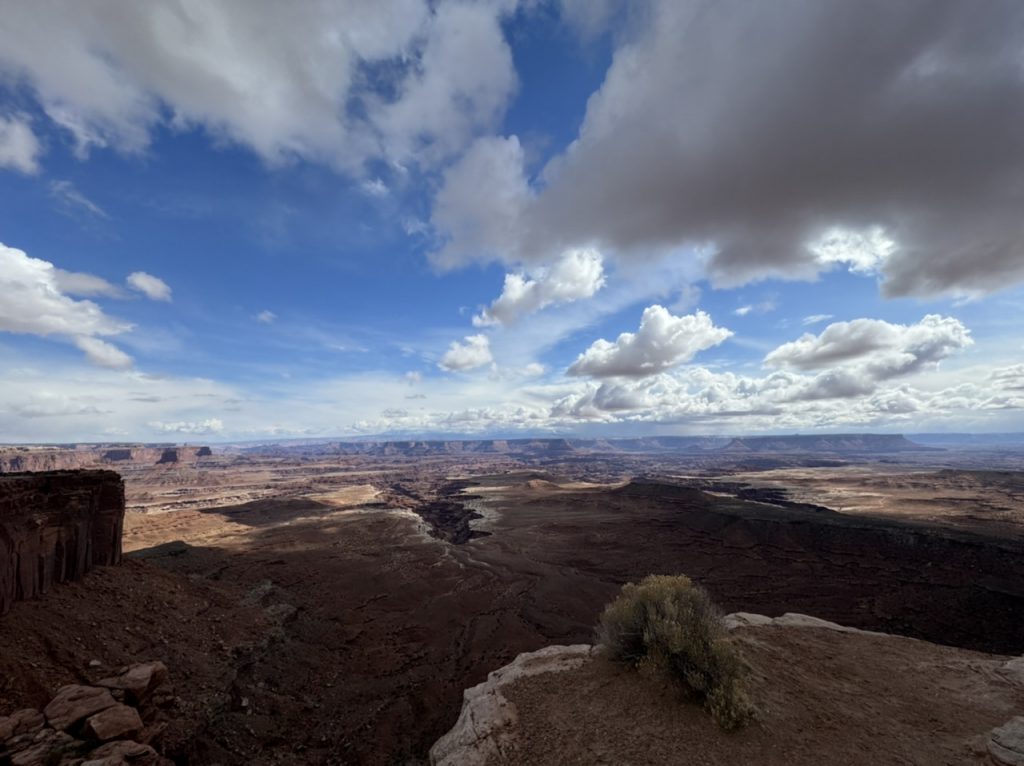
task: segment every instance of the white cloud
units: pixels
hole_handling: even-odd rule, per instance
[[[110,148],[123,152],[144,152],[158,127],[179,131],[201,129],[217,139],[246,146],[273,165],[301,157],[359,175],[366,160],[378,157],[433,162],[459,148],[498,120],[516,87],[516,76],[499,21],[514,9],[515,2],[470,3],[393,0],[287,4],[241,0],[159,0],[125,4],[117,0],[92,2],[5,3],[0,38],[0,75],[25,86],[51,121],[65,129],[83,159],[94,149]]]
[[[514,323],[520,316],[538,311],[549,306],[564,304],[591,297],[605,284],[602,255],[594,249],[574,249],[566,252],[551,267],[534,269],[530,274],[514,273],[506,275],[502,295],[473,319],[473,325],[480,326]]]
[[[8,168],[30,175],[39,172],[39,158],[42,153],[42,146],[35,135],[27,118],[17,115],[6,117],[0,114],[0,168]]]
[[[273,312],[269,310],[263,310],[256,315],[256,320],[261,323],[266,324],[271,324],[276,321],[277,315]]]
[[[386,153],[393,162],[404,163],[411,157],[432,164],[461,151],[477,131],[496,125],[516,89],[517,79],[510,49],[504,38],[500,23],[504,5],[510,11],[516,2],[498,3],[445,2],[437,5],[427,24],[423,45],[416,49],[418,64],[403,82],[397,100],[377,106],[373,113],[373,121],[383,136]]]
[[[196,435],[212,435],[219,434],[225,429],[222,420],[214,417],[199,421],[185,421],[169,422],[153,421],[148,424],[150,428],[161,433],[174,433]]]
[[[489,340],[486,335],[478,334],[465,337],[463,342],[453,341],[439,363],[439,367],[448,371],[466,371],[478,368],[492,362],[493,358],[491,353]]]
[[[807,333],[796,340],[779,346],[765,357],[765,364],[771,367],[785,367],[804,371],[821,369],[840,363],[864,360],[875,368],[892,370],[895,375],[917,370],[925,364],[937,362],[972,343],[969,332],[960,321],[952,317],[927,315],[918,323],[911,325],[892,324],[879,319],[862,319],[831,324],[819,336]]]
[[[360,186],[363,192],[372,197],[380,199],[387,197],[389,193],[389,189],[386,183],[380,177],[363,181]]]
[[[132,367],[133,361],[131,357],[110,343],[94,337],[80,336],[75,339],[75,345],[86,354],[88,360],[99,366],[114,369],[127,369]]]
[[[800,322],[805,326],[809,326],[827,321],[833,318],[833,314],[815,314],[804,317]]]
[[[126,283],[133,289],[142,293],[151,300],[169,302],[172,300],[172,292],[170,287],[162,279],[144,272],[140,271],[131,273],[126,279]]]
[[[25,252],[0,244],[0,331],[45,336],[55,335],[72,341],[82,349],[90,360],[103,366],[124,367],[130,365],[130,358],[108,343],[98,340],[95,336],[111,336],[126,332],[133,326],[107,316],[99,306],[89,300],[74,300],[60,290],[58,270],[49,262],[29,257]]]
[[[820,263],[825,265],[846,264],[850,272],[867,275],[878,273],[886,261],[896,250],[896,243],[888,237],[884,229],[879,226],[873,226],[864,231],[858,231],[836,227],[826,232],[816,241],[809,244],[808,248]]]
[[[125,292],[119,287],[100,277],[91,274],[80,272],[69,272],[55,267],[53,273],[57,288],[65,294],[85,297],[100,296],[114,298],[125,298]]]
[[[403,377],[404,381],[413,386],[420,384],[423,379],[422,373],[415,371],[410,371],[405,373]]]
[[[699,351],[718,345],[731,336],[731,331],[714,325],[709,315],[702,311],[683,316],[674,316],[662,306],[654,305],[644,309],[638,333],[621,333],[614,343],[601,339],[594,342],[568,369],[568,374],[576,376],[607,377],[641,377],[653,375],[692,359]]]
[[[108,219],[109,215],[99,206],[79,191],[70,180],[55,180],[50,183],[50,194],[56,199],[68,210],[76,212],[84,212],[99,218]]]
[[[748,304],[741,306],[734,310],[734,314],[742,317],[751,314],[763,314],[773,311],[778,307],[774,300],[767,300],[762,302],[754,304]]]
[[[477,140],[469,149],[444,175],[442,185],[434,203],[431,222],[448,242],[430,256],[435,263],[445,269],[480,260],[503,260],[509,264],[521,261],[516,245],[523,234],[520,230],[521,220],[531,195],[523,169],[524,157],[522,148],[517,138],[488,137]]]

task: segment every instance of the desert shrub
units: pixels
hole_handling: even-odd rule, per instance
[[[722,729],[731,730],[743,725],[752,716],[752,708],[743,687],[746,666],[727,634],[720,613],[706,592],[685,576],[652,576],[645,577],[639,584],[630,583],[624,586],[620,596],[605,608],[597,629],[597,641],[605,647],[610,658],[637,668],[660,672],[679,682],[688,695],[701,702]]]

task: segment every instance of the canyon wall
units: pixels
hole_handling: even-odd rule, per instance
[[[45,447],[0,447],[0,474],[30,471],[52,471],[139,465],[175,464],[195,461],[212,455],[210,448],[205,446],[178,446],[166,445],[76,445]]]
[[[14,601],[32,598],[46,592],[53,583],[79,579],[94,566],[116,564],[121,560],[121,542],[125,502],[123,481],[116,472],[104,470],[80,470],[0,475],[0,614],[6,613]]]

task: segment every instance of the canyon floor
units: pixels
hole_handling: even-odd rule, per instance
[[[801,612],[855,627],[910,636],[940,645],[1009,656],[1024,653],[1024,518],[1019,498],[1024,487],[1024,461],[1018,452],[993,460],[978,453],[927,453],[892,456],[721,455],[369,456],[224,454],[157,466],[124,466],[129,505],[123,541],[129,560],[52,591],[43,600],[19,603],[0,622],[0,712],[41,704],[57,687],[130,662],[159,659],[168,664],[175,701],[164,736],[166,752],[182,764],[418,764],[458,716],[463,691],[518,654],[552,644],[589,643],[598,613],[625,582],[653,573],[686,573],[708,588],[725,611]]]

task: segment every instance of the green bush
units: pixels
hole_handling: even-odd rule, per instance
[[[610,658],[637,668],[659,671],[680,682],[687,693],[701,703],[722,729],[731,730],[740,727],[750,719],[753,711],[742,684],[747,669],[724,627],[720,613],[706,592],[685,576],[661,576],[651,575],[638,584],[630,583],[625,585],[620,596],[605,608],[597,629],[597,641],[605,647]]]

